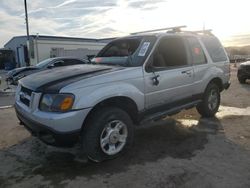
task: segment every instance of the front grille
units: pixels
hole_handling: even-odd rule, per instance
[[[27,99],[20,98],[20,101],[25,104],[25,105],[29,107],[30,103],[31,102]]]
[[[29,89],[25,87],[21,86],[21,89],[19,94],[20,100],[22,103],[29,107],[30,106],[31,98],[32,90]]]

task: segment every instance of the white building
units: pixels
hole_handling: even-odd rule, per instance
[[[4,46],[5,49],[10,49],[14,52],[15,56],[15,60],[19,66],[26,66],[29,60],[29,54],[30,56],[30,65],[34,65],[43,60],[51,57],[66,56],[72,56],[87,59],[87,55],[96,55],[108,42],[113,39],[96,39],[82,38],[64,37],[50,36],[46,36],[40,35],[42,36],[30,35],[30,47],[28,48],[27,37],[25,36],[18,36],[14,37],[8,42]],[[29,49],[30,54],[28,53],[28,49]]]

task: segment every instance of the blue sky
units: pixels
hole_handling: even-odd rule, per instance
[[[189,30],[201,30],[205,24],[205,28],[211,28],[216,35],[220,38],[225,45],[246,45],[250,44],[250,35],[249,12],[250,4],[249,0],[155,0],[27,0],[29,13],[30,29],[30,33],[33,34],[65,36],[98,38],[123,36],[132,32],[171,26],[182,25],[187,25]],[[26,34],[25,25],[23,0],[0,0],[0,48],[12,37]]]

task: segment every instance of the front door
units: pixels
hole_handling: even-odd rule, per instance
[[[146,103],[145,105],[147,109],[164,106],[170,104],[180,104],[185,102],[192,97],[193,70],[193,68],[189,61],[187,49],[183,39],[177,36],[171,37],[165,37],[160,40],[149,60],[146,65],[146,69],[144,74],[145,82],[145,95]]]

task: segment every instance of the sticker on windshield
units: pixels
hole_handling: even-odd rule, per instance
[[[139,52],[138,56],[145,56],[146,53],[150,44],[150,42],[144,42]]]

